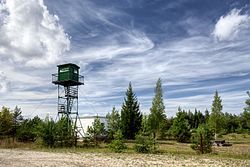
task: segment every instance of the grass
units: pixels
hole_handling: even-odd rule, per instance
[[[250,134],[244,134],[230,133],[232,134],[223,135],[223,137],[221,138],[225,139],[225,140],[230,142],[234,144],[250,144]]]
[[[214,147],[214,152],[215,152],[220,156],[230,157],[235,158],[239,158],[250,159],[250,135],[248,134],[239,134],[234,133],[230,134],[224,135],[223,136],[222,138],[227,142],[231,143],[233,145],[229,147]]]
[[[227,141],[233,144],[233,145],[229,147],[216,147],[218,146],[213,147],[213,153],[204,155],[198,155],[195,151],[190,148],[190,144],[184,143],[179,143],[173,140],[168,140],[158,141],[158,146],[159,154],[166,154],[188,156],[192,156],[196,155],[199,156],[203,156],[217,158],[227,158],[246,159],[250,159],[250,135],[246,134],[229,134],[222,137]],[[40,140],[35,143],[20,143],[18,142],[12,143],[12,139],[10,139],[0,142],[0,148],[17,148],[49,152],[60,152],[79,153],[83,152],[92,153],[103,153],[108,154],[112,153],[111,151],[105,143],[101,143],[99,147],[81,147],[79,142],[79,147],[67,148],[47,148],[42,146]],[[133,149],[134,141],[127,141],[126,144],[128,148],[123,152],[126,154],[137,154]]]

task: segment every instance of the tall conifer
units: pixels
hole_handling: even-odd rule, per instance
[[[148,120],[149,122],[149,126],[154,138],[155,139],[156,139],[156,135],[158,132],[159,136],[165,129],[164,130],[165,124],[166,123],[165,120],[166,120],[165,109],[163,98],[163,92],[161,83],[161,79],[159,78],[156,84],[155,91],[155,96],[153,99],[152,103],[152,107],[150,108],[150,112]]]
[[[215,133],[215,139],[217,136],[217,134],[221,132],[223,125],[223,115],[222,111],[223,107],[222,105],[222,101],[219,95],[218,96],[218,91],[216,90],[214,98],[212,105],[211,113],[209,119],[209,123],[210,127]]]
[[[130,81],[126,94],[126,97],[124,98],[124,102],[122,106],[121,113],[121,128],[124,138],[129,139],[134,139],[136,134],[137,133],[138,133],[141,128],[142,116],[142,115],[139,108],[139,103],[137,99],[135,94],[132,89],[132,85]]]

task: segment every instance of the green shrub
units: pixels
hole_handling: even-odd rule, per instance
[[[43,124],[41,132],[41,136],[43,143],[43,145],[50,147],[71,147],[75,144],[76,140],[76,137],[74,132],[73,131],[73,126],[71,121],[66,117],[61,117],[59,121],[56,122],[51,119],[51,120],[48,118],[46,118]]]
[[[55,122],[52,120],[46,119],[43,125],[43,127],[41,135],[43,143],[43,145],[50,147],[55,147],[56,138],[55,133]]]
[[[100,142],[106,139],[107,137],[106,138],[106,133],[104,123],[103,124],[100,120],[100,118],[96,117],[93,123],[92,122],[92,126],[88,126],[87,130],[88,136],[94,143],[96,148],[98,145],[99,147]]]
[[[171,132],[173,137],[175,137],[175,138],[178,142],[185,143],[190,141],[191,134],[190,130],[190,126],[187,119],[186,120],[186,115],[184,111],[179,111],[176,115],[176,117],[173,122],[173,124],[170,129],[170,133]]]
[[[113,151],[119,153],[123,151],[125,148],[126,150],[126,145],[124,143],[122,133],[119,129],[114,135],[114,140],[111,140],[113,141],[109,144],[109,148]]]
[[[148,136],[144,136],[140,134],[138,135],[136,135],[136,141],[135,139],[136,144],[134,146],[135,151],[139,153],[148,153],[153,151],[155,147],[154,148],[154,144],[153,139]]]
[[[195,150],[199,153],[203,154],[206,153],[210,153],[212,150],[212,144],[213,134],[209,129],[207,126],[208,125],[202,124],[204,125],[199,125],[199,126],[196,131],[196,132],[193,137],[193,145],[192,143],[191,148]]]
[[[82,147],[88,148],[95,147],[95,145],[89,137],[85,137],[84,136],[83,141]]]
[[[32,119],[28,119],[24,120],[20,126],[18,128],[16,134],[18,141],[25,142],[34,142],[39,136],[41,132],[42,120],[37,116]]]

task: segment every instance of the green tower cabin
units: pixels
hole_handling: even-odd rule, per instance
[[[51,81],[55,84],[57,84],[65,86],[70,85],[68,86],[82,85],[83,83],[83,77],[79,75],[79,71],[80,67],[74,64],[70,63],[66,64],[64,64],[56,66],[58,67],[58,74],[54,74],[52,75],[54,79]]]
[[[74,123],[74,133],[76,133],[77,129],[79,129],[80,128],[76,127],[77,123],[77,119],[79,119],[78,110],[78,88],[79,86],[84,84],[84,77],[79,74],[80,67],[75,64],[69,63],[66,64],[58,65],[58,73],[54,74],[52,74],[52,83],[58,86],[58,117],[62,116],[66,116],[68,119],[69,123]]]

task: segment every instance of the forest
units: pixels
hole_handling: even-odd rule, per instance
[[[221,139],[223,135],[232,134],[250,134],[250,93],[246,92],[249,97],[245,102],[245,107],[241,113],[237,115],[223,111],[223,102],[216,89],[213,101],[211,105],[211,110],[200,111],[196,109],[193,111],[189,110],[185,110],[179,107],[174,117],[167,117],[167,112],[165,109],[161,78],[158,79],[154,90],[155,94],[152,100],[150,111],[147,115],[143,114],[140,109],[140,104],[130,82],[120,111],[113,107],[111,111],[106,115],[107,121],[107,129],[97,116],[93,124],[89,127],[87,132],[88,136],[81,140],[77,137],[75,129],[75,124],[66,117],[61,117],[58,121],[48,118],[42,119],[37,116],[33,118],[24,119],[22,115],[22,110],[17,106],[13,109],[3,106],[0,112],[0,147],[14,147],[19,143],[34,143],[48,148],[82,147],[89,148],[93,147],[97,148],[104,143],[105,147],[114,152],[122,152],[128,148],[131,142],[135,152],[146,153],[155,153],[159,152],[159,146],[162,141],[176,141],[179,143],[188,143],[192,149],[199,153],[212,153],[213,141]]]

